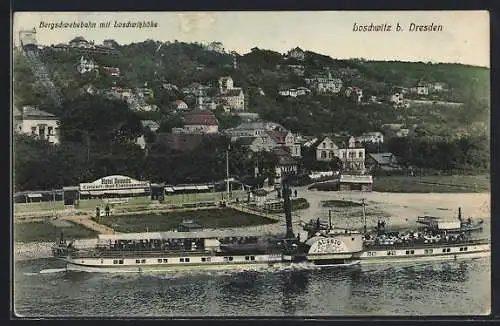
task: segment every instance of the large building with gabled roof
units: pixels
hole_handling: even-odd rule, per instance
[[[59,120],[55,115],[32,106],[25,106],[20,110],[14,107],[13,113],[14,125],[14,132],[22,134],[30,135],[39,140],[47,141],[54,144],[59,144]]]

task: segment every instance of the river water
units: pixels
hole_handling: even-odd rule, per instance
[[[16,247],[16,255],[25,259],[14,262],[14,306],[16,315],[30,317],[177,317],[181,318],[215,316],[268,316],[272,317],[295,316],[355,316],[470,315],[490,313],[491,293],[490,259],[461,261],[375,265],[321,269],[267,269],[248,272],[220,272],[190,273],[186,272],[155,274],[109,274],[74,272],[63,272],[63,264],[42,257],[50,253],[43,244],[26,244]],[[409,217],[428,214],[439,216],[453,216],[459,202],[467,215],[482,217],[489,215],[489,194],[400,194],[364,193],[371,206],[390,213],[386,218],[391,223],[404,223],[404,216]],[[328,208],[323,207],[321,201],[328,199],[359,199],[359,195],[315,192],[298,189],[311,205],[308,209],[298,212],[300,218],[307,220],[313,216],[328,220]],[[348,227],[359,226],[360,219],[353,220],[349,212],[342,217],[338,211],[334,216],[335,226]],[[484,236],[489,236],[489,219],[486,219]],[[266,228],[274,227],[283,230],[283,222]],[[375,215],[371,225],[378,219]]]
[[[190,272],[143,274],[108,274],[77,272],[63,272],[61,263],[46,259],[16,261],[14,280],[14,308],[17,316],[34,317],[64,316],[69,317],[174,317],[237,316],[333,316],[458,315],[473,315],[490,313],[490,259],[481,259],[464,261],[411,264],[377,265],[327,268],[329,269],[268,269],[256,271],[236,272],[223,271],[194,273]]]

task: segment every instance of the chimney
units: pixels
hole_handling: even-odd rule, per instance
[[[287,239],[294,238],[294,235],[292,225],[291,207],[290,194],[290,189],[288,184],[285,179],[284,181],[283,179],[282,186],[282,194],[284,201],[284,206],[286,221],[286,235]]]

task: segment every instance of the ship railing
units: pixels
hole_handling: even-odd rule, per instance
[[[382,247],[384,248],[389,247],[408,248],[417,246],[422,247],[429,247],[438,245],[443,246],[471,245],[475,245],[488,243],[489,241],[485,239],[471,239],[463,241],[441,241],[435,242],[413,241],[405,242],[383,243],[379,243],[365,242],[365,246],[372,248]]]

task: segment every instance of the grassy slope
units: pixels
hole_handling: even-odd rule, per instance
[[[490,175],[464,176],[457,176],[425,176],[421,177],[417,176],[413,177],[401,176],[379,176],[374,178],[373,190],[379,192],[423,193],[431,192],[442,193],[459,193],[490,192]]]
[[[17,242],[55,241],[59,236],[62,229],[66,238],[71,239],[91,238],[96,237],[97,233],[80,225],[67,221],[73,226],[62,228],[58,228],[48,221],[39,221],[35,222],[19,223],[14,225],[14,240]]]
[[[276,222],[264,217],[257,216],[227,208],[213,209],[185,212],[173,212],[145,215],[115,216],[104,218],[101,223],[115,228],[118,232],[145,232],[147,228],[150,231],[167,231],[175,228],[184,220],[192,220],[196,223],[200,224],[203,228],[223,228],[262,225]]]

